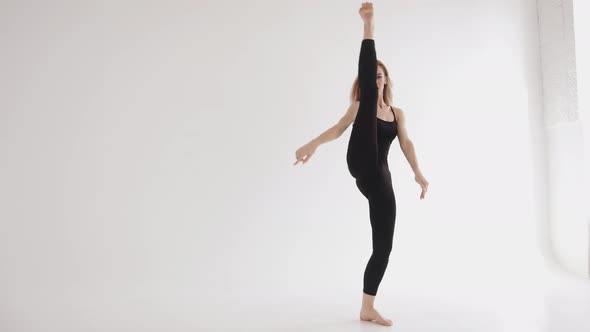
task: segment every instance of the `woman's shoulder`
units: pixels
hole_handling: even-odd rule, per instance
[[[397,113],[395,114],[399,113],[403,113],[402,109],[400,107],[396,107],[392,105],[389,106]]]
[[[402,109],[398,107],[396,107],[392,105],[389,106],[393,109],[395,117],[396,117],[396,119],[399,117],[403,117],[404,114],[403,113]]]

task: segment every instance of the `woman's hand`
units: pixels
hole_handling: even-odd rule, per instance
[[[295,165],[301,161],[302,161],[304,165],[311,157],[314,153],[317,148],[317,145],[311,142],[310,142],[299,148],[296,152],[296,157],[297,161],[293,164]]]
[[[422,190],[421,194],[420,199],[423,199],[424,198],[428,188],[429,183],[424,177],[421,173],[417,173],[415,177],[415,181],[421,186]]]
[[[373,4],[370,2],[363,2],[361,8],[359,9],[359,13],[362,19],[365,24],[372,23],[373,17]]]

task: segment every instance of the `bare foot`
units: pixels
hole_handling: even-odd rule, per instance
[[[386,326],[390,326],[394,323],[389,319],[384,319],[377,310],[373,308],[374,309],[362,309],[360,313],[360,319],[364,321],[373,321],[379,324],[385,325]]]

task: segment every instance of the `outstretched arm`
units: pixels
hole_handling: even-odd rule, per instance
[[[295,153],[296,161],[294,164],[295,165],[300,162],[306,163],[311,157],[319,146],[324,143],[331,141],[335,139],[341,135],[338,125],[335,125],[330,128],[298,149]]]
[[[313,154],[319,145],[329,142],[341,136],[343,133],[355,119],[359,106],[359,102],[357,101],[351,104],[342,118],[334,125],[296,151],[296,157],[297,161],[293,164],[296,165],[300,161],[306,163]]]
[[[358,110],[360,102],[356,101],[351,103],[346,112],[341,118],[338,123],[333,126],[311,141],[310,143],[314,144],[318,146],[324,143],[326,143],[340,137],[343,133],[350,125],[355,120]]]
[[[331,127],[315,138],[308,143],[311,144],[317,147],[322,144],[329,142],[341,136],[342,133],[338,124],[336,124]]]

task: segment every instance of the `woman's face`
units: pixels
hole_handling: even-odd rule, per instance
[[[378,65],[377,72],[377,84],[379,95],[381,95],[383,91],[384,87],[385,84],[386,86],[386,78],[383,70],[380,65],[379,67]]]

